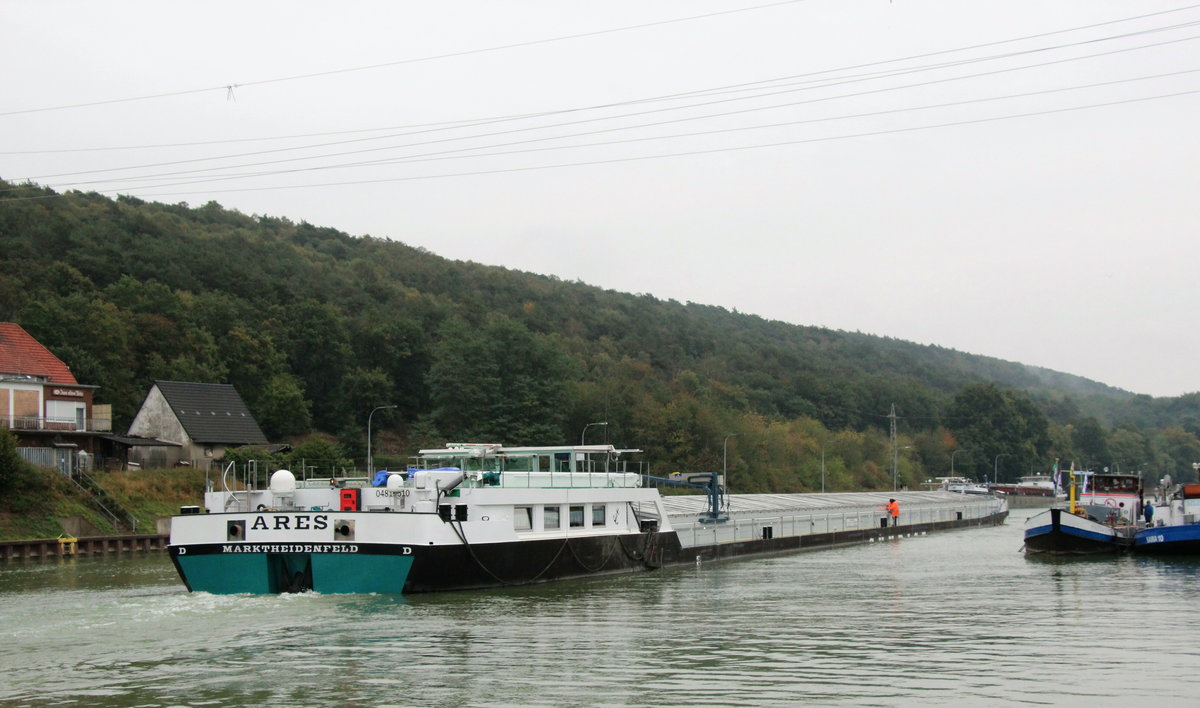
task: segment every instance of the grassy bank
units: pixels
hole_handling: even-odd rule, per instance
[[[205,471],[200,469],[178,468],[166,470],[145,470],[102,473],[93,475],[111,498],[136,519],[139,533],[151,533],[155,531],[157,519],[177,514],[182,505],[202,505],[205,485]]]
[[[111,501],[121,508],[112,509],[122,520],[122,526],[115,526],[96,506],[90,495],[53,470],[23,467],[0,501],[0,540],[21,540],[57,537],[64,532],[63,519],[79,518],[101,535],[129,533],[130,518],[135,519],[138,533],[156,533],[157,519],[175,514],[182,505],[201,504],[204,490],[204,471],[192,469],[150,470],[92,473],[93,477]]]

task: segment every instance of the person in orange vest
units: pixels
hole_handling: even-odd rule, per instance
[[[891,524],[894,528],[898,524],[899,508],[898,502],[894,499],[889,499],[889,501],[885,508],[891,517]]]

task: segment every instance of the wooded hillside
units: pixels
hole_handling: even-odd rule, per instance
[[[1112,465],[1183,478],[1200,458],[1200,394],[1164,400],[1138,396],[1077,377],[941,348],[862,334],[791,325],[713,307],[621,293],[540,275],[448,259],[393,241],[224,209],[214,202],[197,208],[0,183],[0,320],[17,322],[67,363],[81,383],[98,384],[97,401],[113,403],[116,428],[124,429],[154,379],[232,383],[273,440],[298,439],[318,431],[337,437],[344,455],[362,458],[368,413],[378,405],[397,405],[373,416],[381,453],[407,454],[419,446],[456,440],[551,445],[579,439],[588,423],[608,421],[587,431],[588,441],[644,448],[661,471],[720,469],[726,447],[733,491],[816,489],[822,451],[830,490],[891,485],[890,407],[896,406],[901,485],[948,473],[953,450],[956,473],[1009,477],[1048,470],[1055,457],[1095,468]]]

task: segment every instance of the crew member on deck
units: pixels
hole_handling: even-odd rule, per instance
[[[889,501],[885,508],[891,518],[891,524],[894,528],[898,523],[898,518],[900,511],[898,502],[894,499],[889,499]]]

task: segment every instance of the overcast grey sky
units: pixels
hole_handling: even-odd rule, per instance
[[[170,202],[207,203],[401,241],[443,256],[541,273],[618,290],[715,305],[789,322],[888,336],[1057,369],[1140,393],[1169,396],[1199,390],[1200,335],[1191,316],[1199,285],[1200,6],[1183,2],[1079,0],[897,0],[514,2],[32,2],[0,0],[0,62],[7,68],[0,99],[0,178]]]

